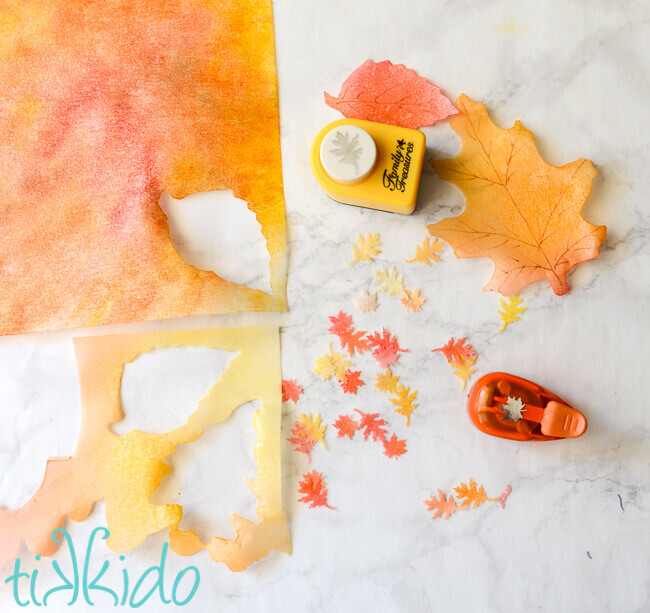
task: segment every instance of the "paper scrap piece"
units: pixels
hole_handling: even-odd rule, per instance
[[[290,400],[295,404],[303,393],[303,388],[297,383],[295,379],[290,380],[282,380],[282,402],[286,402]]]
[[[394,266],[392,266],[388,272],[385,268],[375,272],[376,277],[375,281],[379,286],[379,291],[385,292],[389,295],[400,294],[404,291],[403,280],[403,276],[398,274]]]
[[[0,80],[5,84],[0,122],[0,159],[3,199],[0,221],[0,335],[227,312],[286,310],[286,243],[271,0],[239,0],[235,2],[86,2],[82,5],[64,0],[2,3],[0,17],[3,26]],[[230,188],[256,216],[269,253],[272,295],[226,281],[212,271],[200,270],[186,263],[173,248],[166,217],[158,203],[164,189],[177,199],[193,193]]]
[[[413,312],[421,311],[422,306],[426,300],[426,298],[422,297],[418,288],[416,288],[409,292],[408,290],[404,290],[400,299],[400,302],[404,308],[408,311]]]
[[[388,60],[376,63],[368,59],[345,80],[337,99],[325,92],[325,101],[327,105],[338,110],[347,118],[354,118],[410,128],[416,128],[430,125],[458,112],[449,99],[444,96],[439,88],[400,63],[395,65]]]
[[[430,266],[431,262],[442,261],[438,254],[444,252],[444,242],[437,239],[430,240],[429,238],[425,238],[423,241],[421,246],[416,246],[415,254],[413,259],[404,260],[408,263],[420,262]]]
[[[547,278],[556,295],[564,295],[569,289],[567,275],[570,269],[579,263],[597,257],[599,248],[606,236],[606,226],[593,226],[580,216],[583,205],[591,190],[591,183],[596,174],[593,163],[583,158],[560,167],[549,166],[539,155],[532,135],[518,120],[511,129],[499,129],[491,120],[484,105],[461,95],[457,102],[461,114],[451,120],[451,126],[460,136],[463,142],[462,150],[455,159],[435,160],[433,164],[441,178],[455,184],[465,195],[466,207],[462,214],[428,226],[429,233],[450,243],[457,258],[490,257],[495,265],[495,270],[484,291],[496,290],[505,296],[516,294],[526,285]]]
[[[350,265],[362,261],[374,261],[374,256],[375,256],[381,253],[380,247],[380,239],[379,234],[372,234],[368,233],[363,236],[360,234],[357,235],[357,244],[353,246],[353,251],[354,257],[348,264]]]
[[[79,375],[82,411],[82,425],[76,452],[71,458],[56,458],[48,460],[42,485],[24,506],[16,510],[0,510],[0,567],[15,557],[23,540],[34,554],[51,555],[58,549],[50,534],[68,517],[76,521],[86,519],[96,501],[105,500],[106,525],[111,533],[106,543],[112,551],[125,552],[138,546],[150,535],[164,529],[169,531],[170,549],[181,555],[191,555],[205,548],[213,560],[223,562],[233,571],[241,571],[273,550],[289,552],[290,548],[286,518],[282,510],[280,447],[281,425],[281,378],[278,328],[251,328],[147,333],[78,338],[74,341]],[[180,505],[151,503],[151,498],[163,478],[172,470],[163,460],[172,454],[178,445],[192,443],[199,439],[208,427],[222,422],[250,400],[259,400],[262,406],[254,415],[253,422],[257,435],[254,451],[257,472],[254,480],[247,483],[259,501],[256,522],[234,514],[229,518],[238,533],[235,540],[215,536],[204,544],[194,531],[178,528],[184,511]],[[121,436],[114,434],[108,426],[121,420],[120,383],[124,365],[157,347],[202,346],[238,352],[198,404],[185,426],[161,435],[135,430]]]
[[[323,480],[322,474],[314,470],[309,473],[304,474],[299,484],[299,493],[304,494],[298,501],[300,502],[309,503],[309,508],[324,507],[334,510],[334,507],[330,506],[327,500],[328,492]]]
[[[462,483],[453,489],[460,504],[458,505],[452,494],[447,497],[440,489],[437,490],[438,498],[432,495],[423,502],[428,510],[433,512],[432,519],[442,517],[449,519],[451,515],[460,510],[464,510],[475,509],[487,501],[498,502],[502,509],[505,508],[505,502],[512,489],[509,484],[503,493],[498,498],[490,498],[486,495],[483,485],[478,486],[470,477],[468,484]]]
[[[520,307],[523,301],[517,293],[505,299],[499,299],[502,311],[497,311],[502,321],[502,325],[497,332],[501,332],[510,324],[520,320],[519,315],[523,313],[528,307]]]
[[[292,437],[287,438],[287,441],[294,445],[294,450],[298,452],[303,453],[308,456],[308,463],[311,463],[311,452],[316,443],[320,442],[325,449],[326,447],[324,437],[326,424],[321,424],[321,418],[319,413],[314,417],[310,414],[301,414],[291,429]]]
[[[370,292],[364,289],[359,296],[355,297],[355,303],[356,309],[360,312],[376,312],[379,305],[378,304],[377,292]]]

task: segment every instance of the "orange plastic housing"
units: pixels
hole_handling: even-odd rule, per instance
[[[468,395],[468,411],[470,420],[480,430],[490,435],[513,440],[553,440],[579,437],[586,431],[587,421],[583,414],[571,407],[568,403],[545,388],[533,382],[507,373],[497,372],[485,375],[473,385]],[[522,401],[521,418],[515,419],[509,418],[503,407],[508,403],[508,397]]]

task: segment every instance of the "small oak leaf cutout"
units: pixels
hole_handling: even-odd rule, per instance
[[[348,264],[353,264],[362,261],[373,261],[374,257],[382,252],[379,248],[380,242],[379,234],[372,234],[368,233],[363,236],[360,234],[357,235],[357,245],[353,245],[354,258]]]
[[[443,516],[445,520],[450,518],[452,514],[459,510],[459,508],[456,504],[452,495],[447,499],[446,495],[439,489],[437,490],[438,496],[437,500],[433,494],[423,502],[428,510],[429,511],[433,511],[432,520],[441,516]]]
[[[465,508],[471,504],[473,509],[478,507],[481,504],[487,500],[494,501],[497,499],[493,498],[487,498],[482,484],[477,489],[477,485],[470,477],[468,485],[462,482],[460,486],[454,488],[457,497],[461,502],[461,508]]]
[[[484,291],[496,290],[506,297],[515,294],[528,284],[547,278],[554,292],[563,296],[569,289],[567,275],[571,268],[582,262],[597,257],[599,248],[606,236],[606,227],[592,225],[580,216],[581,210],[591,190],[591,183],[596,174],[593,163],[583,158],[560,167],[549,166],[540,156],[531,133],[518,120],[511,129],[501,129],[492,122],[483,104],[474,102],[462,94],[456,102],[461,114],[451,120],[450,125],[461,137],[463,144],[460,154],[454,159],[435,160],[433,164],[441,178],[454,184],[462,191],[466,201],[465,210],[458,216],[428,226],[429,233],[450,243],[457,258],[490,257],[495,265],[495,270]]]
[[[441,347],[433,349],[432,352],[442,352],[449,364],[462,364],[462,361],[476,355],[476,353],[471,344],[465,344],[466,336],[455,341],[453,336],[446,344]]]
[[[430,266],[432,261],[442,261],[440,257],[436,255],[444,250],[444,242],[437,239],[430,240],[429,238],[425,238],[423,241],[421,246],[416,247],[414,258],[409,260],[405,260],[406,263],[420,262]]]
[[[390,399],[391,403],[396,406],[395,412],[406,417],[406,426],[410,426],[410,416],[414,409],[417,408],[418,404],[414,402],[418,394],[417,390],[410,394],[410,389],[408,386],[404,386],[398,383],[396,390],[396,396]]]
[[[359,427],[359,429],[364,429],[363,435],[364,441],[368,439],[368,437],[372,435],[372,439],[375,443],[378,440],[384,441],[386,437],[387,432],[384,427],[387,422],[383,419],[378,419],[379,413],[372,414],[368,414],[356,409],[354,410],[359,413],[361,417]]]
[[[321,474],[314,470],[309,473],[302,475],[302,479],[299,483],[299,493],[304,495],[297,500],[300,502],[309,503],[309,508],[324,507],[334,510],[327,502],[328,493]]]
[[[391,438],[383,441],[384,452],[382,453],[389,458],[394,458],[396,459],[407,452],[406,445],[406,440],[399,440],[393,432]]]
[[[366,331],[355,331],[352,325],[352,317],[341,310],[338,315],[329,317],[331,324],[328,333],[338,336],[342,348],[347,350],[351,357],[355,352],[361,354],[368,350],[368,346],[367,341],[364,337]]]
[[[475,362],[477,357],[478,356],[474,355],[469,358],[465,359],[461,359],[461,363],[452,363],[452,371],[453,375],[459,378],[462,382],[461,390],[465,389],[468,378],[477,370],[475,368],[471,368]]]
[[[503,310],[497,312],[501,318],[503,323],[497,332],[502,332],[508,325],[522,319],[518,316],[526,310],[527,310],[527,307],[520,307],[523,301],[517,293],[505,299],[498,299]]]
[[[403,306],[409,311],[413,312],[420,311],[423,304],[427,299],[421,296],[418,288],[416,288],[410,292],[408,290],[404,290],[401,297],[400,301]]]
[[[388,295],[400,294],[404,291],[403,282],[403,276],[398,274],[394,266],[391,266],[390,270],[382,269],[374,272],[376,277],[375,281],[379,286],[379,291],[387,292]]]

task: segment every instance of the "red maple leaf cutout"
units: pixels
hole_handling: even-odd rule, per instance
[[[299,493],[305,495],[297,500],[300,502],[309,503],[309,508],[321,507],[324,506],[330,509],[335,510],[327,502],[327,489],[323,481],[321,474],[315,471],[302,475],[302,479],[299,483]]]
[[[385,441],[387,430],[382,427],[388,423],[383,419],[377,419],[379,414],[378,413],[372,414],[367,414],[357,409],[354,410],[361,415],[359,429],[364,429],[363,436],[365,441],[371,435],[374,442],[378,440]]]
[[[316,443],[312,436],[310,431],[306,429],[303,425],[298,422],[296,422],[291,429],[291,433],[295,435],[286,439],[293,445],[296,452],[304,453],[308,458],[308,463],[311,463],[311,452]]]
[[[429,511],[433,511],[433,519],[437,518],[444,514],[444,519],[448,519],[454,513],[461,508],[457,506],[452,495],[447,499],[446,495],[441,490],[437,489],[438,496],[437,500],[433,494],[423,502]]]
[[[352,317],[341,310],[336,316],[329,316],[331,324],[328,333],[338,336],[342,348],[347,350],[351,357],[355,352],[361,354],[368,350],[367,340],[364,337],[366,331],[355,331],[352,325]]]
[[[342,378],[340,382],[341,387],[345,393],[350,393],[356,395],[359,387],[366,385],[360,378],[361,371],[352,371],[348,369],[344,373]]]
[[[326,104],[338,110],[346,117],[366,120],[410,128],[416,128],[430,125],[437,121],[458,113],[451,101],[442,94],[440,89],[401,64],[394,65],[388,60],[377,63],[367,60],[361,66],[351,73],[342,86],[337,99],[325,93]]]
[[[358,423],[350,416],[346,415],[339,415],[337,419],[332,425],[337,429],[337,438],[347,436],[351,441],[355,433],[360,427]]]
[[[292,380],[282,380],[282,403],[290,400],[296,403],[299,397],[303,392],[303,387],[297,384],[295,379]]]
[[[394,433],[393,433],[390,439],[383,441],[384,450],[383,454],[390,458],[397,458],[407,452],[406,445],[406,440],[402,440],[398,439]]]
[[[387,368],[391,365],[396,362],[399,356],[397,352],[407,352],[407,350],[400,348],[396,337],[383,328],[382,333],[376,332],[367,337],[367,343],[369,347],[376,347],[372,354],[382,368]]]
[[[470,343],[463,344],[466,339],[466,337],[459,339],[455,342],[453,337],[443,346],[432,350],[432,352],[442,351],[449,364],[455,363],[455,364],[461,365],[469,358],[477,354]]]

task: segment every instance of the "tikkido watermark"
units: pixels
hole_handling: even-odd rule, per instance
[[[113,601],[114,606],[124,606],[134,608],[139,608],[151,599],[159,598],[162,603],[183,606],[188,604],[196,595],[200,582],[200,572],[196,566],[188,566],[177,573],[170,586],[165,586],[165,566],[169,544],[164,542],[161,552],[160,562],[146,569],[134,583],[126,567],[121,569],[121,585],[108,585],[101,582],[110,566],[110,562],[105,560],[98,571],[92,574],[90,569],[93,550],[98,539],[106,540],[110,534],[109,530],[103,526],[93,530],[89,537],[82,563],[76,551],[71,535],[64,529],[53,530],[52,536],[53,542],[60,543],[65,540],[70,556],[70,568],[67,573],[63,571],[60,564],[55,560],[51,560],[51,567],[62,582],[44,592],[38,590],[39,569],[35,569],[30,573],[21,571],[21,561],[18,557],[14,563],[13,571],[5,580],[5,584],[12,584],[14,602],[20,607],[57,605],[60,607],[64,598],[69,598],[65,604],[71,606],[84,603],[90,606],[100,604],[94,600],[101,593],[103,602]],[[150,576],[156,577],[152,586],[147,580]],[[120,554],[119,559],[123,563],[126,557]],[[40,562],[41,556],[36,554],[35,559]]]

